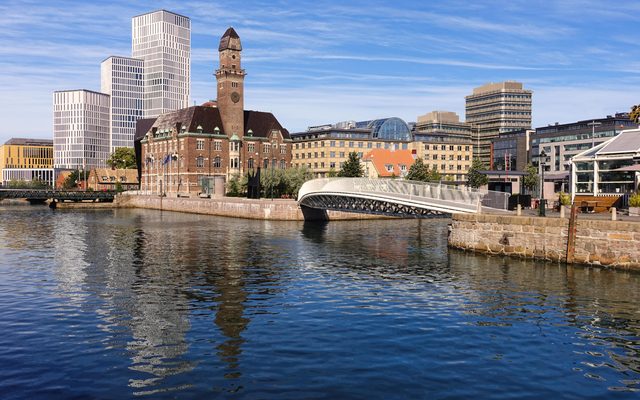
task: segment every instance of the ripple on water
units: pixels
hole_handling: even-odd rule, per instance
[[[88,397],[101,398],[145,397],[156,398],[195,397],[290,398],[538,398],[629,397],[640,389],[640,321],[636,310],[640,300],[640,280],[637,274],[563,267],[552,264],[479,256],[446,250],[447,220],[362,221],[319,224],[239,220],[137,210],[102,210],[94,212],[56,212],[29,207],[10,210],[3,208],[0,225],[0,390],[6,398]]]

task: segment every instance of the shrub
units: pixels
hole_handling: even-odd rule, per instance
[[[571,205],[571,197],[569,193],[560,192],[559,195],[559,200],[560,204],[565,206],[570,205]]]
[[[632,207],[640,207],[640,192],[637,192],[630,196],[629,201],[629,206]]]

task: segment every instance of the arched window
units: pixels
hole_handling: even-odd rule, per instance
[[[247,162],[247,165],[249,169],[253,169],[254,167],[254,160],[253,158],[249,158]]]
[[[284,159],[281,159],[280,162],[280,169],[285,169],[286,167],[286,163]]]
[[[213,167],[216,168],[221,168],[221,158],[220,156],[216,156],[213,161]]]

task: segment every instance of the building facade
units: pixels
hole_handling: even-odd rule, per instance
[[[571,189],[572,199],[576,196],[618,196],[640,190],[640,129],[628,129],[613,137],[598,144],[593,148],[583,151],[573,157],[570,162],[571,166]]]
[[[9,140],[0,146],[0,169],[2,176],[2,185],[5,186],[13,182],[19,182],[24,183],[38,181],[48,185],[53,185],[54,178],[53,167],[53,141],[44,139],[32,139],[14,138]]]
[[[53,95],[53,103],[54,169],[86,169],[106,166],[105,162],[109,155],[110,96],[106,94],[83,89],[79,90],[56,91]]]
[[[306,131],[292,134],[293,145],[292,154],[292,166],[306,166],[312,171],[315,177],[324,177],[329,176],[339,171],[351,152],[356,152],[360,158],[373,149],[402,150],[408,150],[412,139],[412,135],[408,125],[400,118],[394,117],[361,122],[348,121],[325,125],[309,127]]]
[[[188,107],[190,94],[190,80],[191,22],[189,18],[164,10],[159,10],[134,17],[132,21],[132,58],[144,60],[144,95],[143,108],[145,118],[155,117],[166,112]]]
[[[239,35],[230,27],[221,38],[219,49],[219,68],[216,72],[218,98],[216,102],[210,102],[162,114],[153,121],[141,120],[139,125],[145,124],[148,128],[140,141],[142,167],[141,190],[157,193],[191,194],[210,193],[213,187],[236,175],[242,175],[261,168],[264,173],[274,168],[283,169],[291,166],[291,140],[289,134],[271,113],[243,110],[244,84],[244,71],[241,67],[241,45]]]
[[[511,81],[497,83],[490,83],[474,89],[472,95],[466,96],[465,115],[465,122],[470,125],[473,139],[476,145],[473,156],[479,158],[485,166],[489,167],[492,158],[491,153],[491,142],[502,133],[531,128],[532,96],[532,91],[524,89],[522,83]]]
[[[494,139],[491,144],[491,153],[492,157],[490,167],[491,170],[498,171],[524,171],[527,165],[530,161],[530,139],[536,131],[527,129],[500,134],[498,138]]]
[[[101,63],[101,92],[110,95],[110,124],[109,128],[110,140],[109,146],[111,154],[118,147],[133,147],[136,125],[136,121],[143,117],[143,104],[144,90],[143,69],[144,61],[126,57],[110,56]]]
[[[418,117],[415,126],[415,134],[433,134],[435,133],[443,135],[445,134],[449,135],[466,137],[470,140],[471,136],[471,130],[470,125],[465,122],[461,122],[459,117],[456,113],[447,111],[434,111]]]
[[[404,178],[408,173],[415,160],[412,150],[399,150],[377,149],[373,149],[362,157],[361,162],[364,166],[364,176],[371,179],[384,178]]]
[[[545,170],[551,173],[561,173],[568,174],[571,158],[584,151],[599,145],[620,133],[624,130],[638,128],[637,124],[630,120],[628,113],[617,113],[613,116],[606,116],[606,118],[593,119],[564,124],[555,124],[535,129],[535,133],[531,136],[530,153],[530,158],[536,166],[539,161],[539,155],[543,151],[549,160]]]

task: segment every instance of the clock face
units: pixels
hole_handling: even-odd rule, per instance
[[[232,101],[235,103],[239,102],[240,98],[240,97],[239,93],[235,92],[232,92],[230,96]]]

